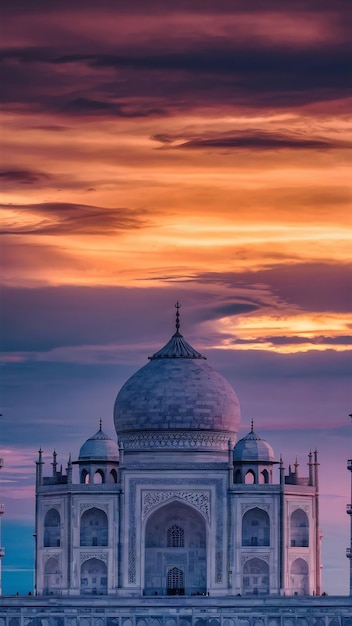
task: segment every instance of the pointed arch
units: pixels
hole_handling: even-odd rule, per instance
[[[261,471],[260,476],[260,483],[264,484],[268,484],[269,482],[269,473],[267,469],[265,469]]]
[[[242,581],[243,593],[246,595],[260,595],[269,593],[269,566],[267,562],[259,558],[253,558],[246,561],[243,567],[243,574]]]
[[[270,546],[270,519],[268,513],[262,509],[255,507],[246,512],[243,516],[242,521],[242,546]]]
[[[306,561],[301,558],[297,558],[292,564],[290,570],[290,586],[293,593],[299,595],[307,595],[309,592],[309,574],[308,565]]]
[[[96,507],[92,507],[84,512],[81,517],[80,524],[80,546],[108,546],[108,519],[106,514],[103,510]]]
[[[51,557],[46,561],[44,568],[44,593],[50,595],[55,593],[59,591],[61,587],[61,570],[59,562],[57,558]]]
[[[94,473],[94,475],[93,480],[94,484],[103,484],[106,482],[105,479],[105,474],[103,470],[99,469],[97,469]]]
[[[109,482],[116,484],[117,482],[117,471],[114,469],[112,469],[109,474]]]
[[[60,527],[61,525],[61,521],[59,512],[54,508],[50,508],[47,512],[44,519],[44,547],[60,547],[61,539],[61,531]]]
[[[185,582],[184,571],[182,568],[174,566],[174,567],[168,569],[167,576],[167,595],[184,595],[185,587]]]
[[[309,522],[307,514],[303,510],[299,508],[294,511],[291,515],[290,522],[291,547],[309,547]]]
[[[235,484],[241,484],[242,482],[242,476],[240,468],[239,470],[238,468],[235,472],[234,480]]]
[[[101,560],[94,557],[83,562],[81,566],[81,581],[80,588],[81,594],[88,595],[107,595],[107,565]]]
[[[250,469],[246,472],[245,477],[245,484],[256,484],[256,476],[253,470],[251,469]]]
[[[165,595],[169,593],[177,594],[185,593],[186,595],[206,593],[207,569],[206,539],[207,531],[206,522],[202,514],[194,507],[176,498],[162,505],[152,512],[146,521],[144,533],[144,591],[146,595]],[[179,584],[181,573],[177,580],[176,569],[174,573],[178,583],[169,584],[169,573],[175,566],[183,570],[183,585]],[[167,591],[172,588],[175,591]]]
[[[89,482],[89,474],[87,470],[86,469],[82,469],[81,474],[81,484],[88,484]]]

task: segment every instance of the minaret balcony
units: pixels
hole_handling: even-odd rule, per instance
[[[347,461],[348,465],[347,463],[347,469],[351,471],[352,471],[352,461],[351,459]]]
[[[346,557],[350,559],[352,558],[352,550],[351,548],[347,548],[346,551]]]
[[[4,557],[5,553],[5,551],[4,547],[0,547],[0,558]]]
[[[350,503],[351,504],[347,504],[346,507],[346,513],[350,515],[352,515],[352,504]]]
[[[0,515],[4,514],[5,510],[5,504],[0,504]]]

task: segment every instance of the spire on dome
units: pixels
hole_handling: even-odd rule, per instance
[[[254,433],[254,421],[252,418],[251,423],[251,428],[250,432],[253,433]]]
[[[102,420],[100,417],[99,424],[99,430],[101,433],[102,429]]]
[[[176,333],[179,333],[180,323],[180,315],[179,310],[181,306],[178,301],[177,301],[175,305],[176,311]]]
[[[178,300],[175,305],[176,311],[176,331],[167,344],[149,358],[149,360],[152,360],[168,358],[176,358],[199,359],[207,359],[203,355],[193,348],[183,337],[179,332],[180,326],[180,315],[179,310],[181,306]]]

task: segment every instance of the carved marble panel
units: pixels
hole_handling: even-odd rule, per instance
[[[86,510],[93,508],[97,508],[102,510],[106,513],[108,513],[109,508],[107,503],[93,502],[89,503],[81,503],[80,506],[80,512],[81,516]]]
[[[151,491],[143,492],[142,517],[144,519],[150,511],[161,503],[176,497],[189,503],[196,507],[206,518],[210,522],[210,491],[176,490],[155,490]]]
[[[124,449],[129,450],[136,450],[156,448],[165,449],[171,448],[192,449],[216,448],[217,449],[227,449],[229,438],[233,437],[233,433],[209,432],[203,430],[193,431],[166,431],[164,432],[160,431],[151,431],[128,433],[121,434],[120,437],[123,442]]]
[[[264,553],[256,551],[255,553],[253,552],[249,553],[245,553],[241,555],[241,563],[242,565],[247,561],[251,559],[256,558],[266,561],[268,563],[270,563],[270,554],[268,553]]]
[[[107,564],[108,560],[108,554],[103,552],[97,552],[99,551],[95,552],[81,552],[80,555],[80,560],[81,564],[85,561],[94,558],[98,559],[102,561],[106,564]]]
[[[243,515],[249,510],[254,508],[258,508],[263,510],[269,514],[271,508],[270,504],[257,502],[254,499],[254,501],[250,503],[246,502],[241,504],[242,515]]]

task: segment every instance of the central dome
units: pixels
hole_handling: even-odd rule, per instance
[[[123,386],[116,399],[114,410],[115,427],[119,440],[125,448],[143,449],[162,448],[202,449],[223,450],[227,449],[228,441],[235,442],[240,420],[240,411],[238,399],[233,389],[223,376],[206,363],[206,359],[187,342],[179,332],[178,311],[177,311],[176,332],[165,346],[151,357],[149,363],[136,372]]]

